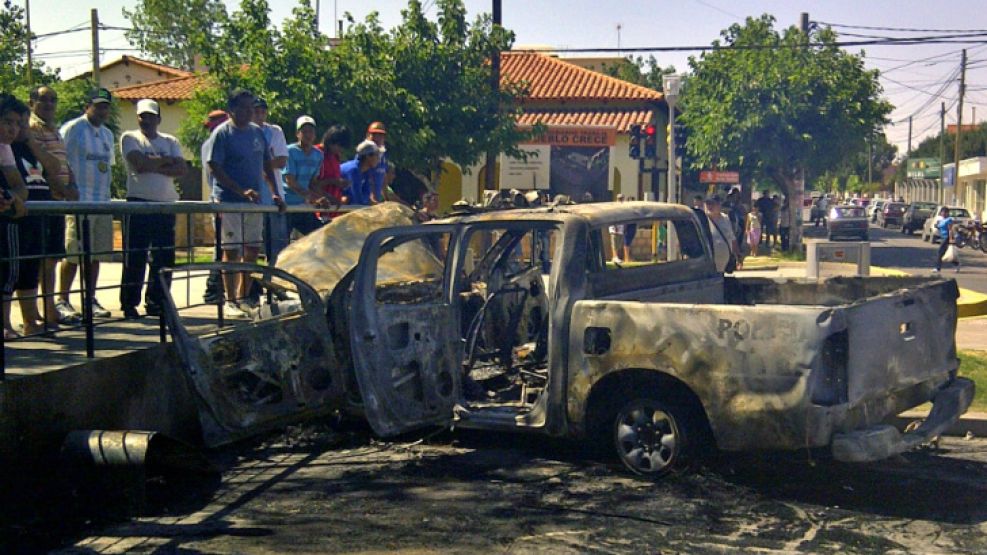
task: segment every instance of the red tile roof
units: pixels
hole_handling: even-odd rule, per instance
[[[193,74],[189,75],[155,82],[129,86],[116,89],[112,91],[114,96],[121,99],[136,101],[141,99],[148,98],[160,101],[181,101],[190,99],[199,85],[200,78]]]
[[[584,101],[589,100],[624,101],[629,100],[659,102],[664,100],[663,93],[571,64],[557,58],[536,52],[519,52],[514,51],[501,53],[501,85],[516,83],[525,85],[529,91],[526,100]]]
[[[580,109],[542,109],[526,110],[516,119],[519,126],[530,126],[540,123],[551,126],[561,125],[602,126],[616,128],[618,132],[628,132],[631,124],[638,123],[646,123],[651,122],[654,115],[653,110],[637,109],[603,108],[599,109],[584,108]]]

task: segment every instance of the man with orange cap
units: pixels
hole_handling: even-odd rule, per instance
[[[386,140],[386,129],[384,124],[379,121],[374,121],[368,127],[366,139],[374,142],[380,151],[379,162],[374,171],[374,184],[370,200],[373,205],[384,201],[385,180],[389,169],[385,146]]]

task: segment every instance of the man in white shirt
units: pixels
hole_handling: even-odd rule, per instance
[[[261,127],[271,152],[272,164],[275,170],[275,185],[279,196],[284,199],[285,191],[283,172],[287,165],[289,156],[285,134],[280,126],[268,123],[268,104],[263,98],[257,97],[254,103],[254,123]],[[289,239],[288,219],[287,214],[279,213],[277,214],[266,214],[267,231],[269,240],[265,246],[269,264],[273,265],[276,261],[278,254],[287,246]]]
[[[710,230],[713,242],[714,254],[714,259],[717,271],[723,273],[728,265],[731,253],[739,263],[739,247],[728,216],[722,213],[720,199],[716,195],[706,199],[705,206],[710,225]]]
[[[110,201],[111,168],[115,158],[113,133],[105,125],[110,114],[111,95],[107,89],[97,89],[90,97],[83,115],[66,123],[60,131],[66,145],[66,159],[76,179],[80,202],[106,202]],[[78,256],[82,254],[82,229],[75,224],[88,220],[90,229],[90,251],[92,255],[89,289],[95,291],[101,260],[111,260],[113,245],[112,215],[66,216],[66,258],[62,263],[60,271],[59,296],[56,306],[60,323],[73,323],[79,321],[79,314],[69,302],[69,292],[78,268]],[[93,297],[93,317],[109,317],[110,313]]]
[[[154,100],[145,99],[138,102],[136,107],[139,129],[125,132],[121,137],[121,148],[127,171],[127,201],[173,203],[179,199],[173,179],[186,175],[187,167],[176,138],[156,131],[161,121],[159,105]],[[164,213],[126,215],[123,222],[124,260],[120,296],[121,307],[126,319],[136,319],[141,316],[137,310],[145,277],[145,268],[150,260],[150,277],[145,299],[145,310],[149,316],[160,316],[164,292],[158,277],[160,268],[174,265],[175,227],[175,215]]]

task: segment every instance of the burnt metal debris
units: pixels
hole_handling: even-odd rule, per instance
[[[364,416],[377,433],[387,436],[428,425],[446,425],[586,438],[614,450],[631,471],[658,476],[690,459],[705,440],[724,450],[830,448],[838,460],[867,461],[888,457],[929,439],[968,409],[974,384],[958,376],[954,337],[958,291],[955,282],[936,278],[834,278],[822,280],[738,278],[717,274],[697,217],[686,207],[646,202],[568,205],[465,213],[424,225],[413,225],[413,212],[391,202],[348,214],[284,250],[277,268],[201,265],[250,272],[288,291],[290,310],[269,310],[251,322],[196,335],[184,326],[170,302],[167,318],[199,400],[206,443],[214,446],[286,421],[337,409]],[[637,266],[608,265],[606,230],[615,225],[633,226],[658,238],[657,225],[674,226],[682,255]],[[904,435],[881,424],[886,418],[930,400],[936,404],[925,426]]]

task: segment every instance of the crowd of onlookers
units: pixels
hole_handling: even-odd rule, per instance
[[[9,94],[0,95],[0,270],[3,287],[4,339],[47,332],[79,323],[83,316],[69,298],[79,267],[84,226],[89,239],[88,291],[95,290],[101,266],[113,253],[112,215],[61,216],[28,214],[24,201],[104,202],[110,200],[112,172],[118,145],[126,172],[126,201],[165,204],[179,199],[175,181],[189,169],[176,137],[160,132],[161,112],[157,102],[147,98],[136,103],[138,129],[122,133],[118,140],[107,125],[113,98],[107,89],[98,89],[89,96],[82,114],[59,127],[56,122],[57,92],[42,85],[31,90],[27,104]],[[370,205],[394,197],[389,187],[395,173],[386,158],[386,126],[380,122],[370,123],[365,139],[356,146],[354,159],[343,161],[344,152],[351,147],[352,133],[342,125],[329,125],[317,143],[318,123],[305,114],[295,120],[295,142],[288,144],[283,129],[268,122],[268,104],[248,91],[240,89],[230,93],[225,109],[211,112],[204,124],[210,135],[201,148],[203,170],[212,188],[212,201],[229,204],[247,203],[277,206],[304,205],[327,209],[323,212],[224,214],[220,230],[224,261],[255,262],[263,245],[272,264],[293,233],[304,235],[318,228],[333,215],[332,208],[344,204]],[[119,306],[125,319],[138,319],[142,299],[146,315],[161,315],[164,290],[157,277],[159,269],[175,262],[175,213],[143,211],[124,216],[121,223],[124,254]],[[240,302],[249,303],[249,278],[232,273],[223,276],[228,312],[243,313]],[[16,294],[24,323],[15,329],[10,319],[10,306]],[[93,296],[92,317],[108,317],[111,313]],[[152,277],[144,290],[148,267]],[[434,209],[428,197],[423,202]]]
[[[31,91],[27,105],[11,95],[0,95],[0,213],[0,237],[5,339],[40,333],[78,323],[83,317],[69,299],[82,251],[80,222],[88,228],[90,259],[87,290],[95,290],[101,264],[113,254],[112,215],[60,216],[26,214],[24,200],[41,200],[102,202],[111,200],[111,171],[118,145],[126,172],[126,201],[165,204],[179,200],[175,183],[189,168],[176,137],[160,132],[161,112],[156,101],[147,98],[136,103],[137,129],[122,133],[118,141],[107,125],[112,99],[107,89],[93,91],[81,115],[58,127],[55,118],[58,96],[52,88],[41,86]],[[200,149],[204,175],[211,187],[211,200],[228,205],[258,204],[276,206],[308,205],[320,211],[265,213],[227,213],[221,216],[220,237],[223,261],[255,263],[263,249],[271,264],[293,236],[305,235],[321,227],[342,204],[369,205],[396,198],[390,187],[396,173],[387,159],[385,123],[370,122],[364,139],[355,146],[353,159],[343,160],[353,141],[351,131],[342,125],[329,125],[319,138],[319,124],[309,115],[299,115],[294,124],[294,142],[289,144],[282,128],[268,122],[268,102],[241,88],[229,94],[225,109],[212,111],[203,125],[210,134]],[[696,197],[694,207],[707,222],[719,271],[730,271],[741,266],[745,256],[758,254],[761,246],[787,249],[791,222],[787,202],[765,190],[750,208],[742,202],[740,188],[734,188],[724,199]],[[126,215],[122,220],[123,269],[120,287],[120,308],[125,319],[139,319],[141,301],[148,316],[161,315],[165,283],[145,277],[175,263],[175,213],[143,211]],[[241,315],[249,311],[251,284],[248,275],[229,272],[222,275],[222,294],[210,302],[225,298],[227,314]],[[627,258],[636,229],[610,230],[622,243],[613,245],[614,259]],[[420,220],[435,218],[435,196],[427,193],[421,200]],[[17,330],[10,324],[10,303],[17,294],[24,324]],[[93,297],[92,317],[108,317],[111,313]]]
[[[693,208],[705,214],[709,222],[711,239],[718,270],[727,271],[742,267],[744,258],[760,255],[762,248],[769,251],[776,246],[788,251],[790,244],[791,218],[787,197],[783,198],[765,189],[749,208],[743,201],[740,188],[734,187],[723,200],[717,194],[706,198],[697,194],[693,200]]]

